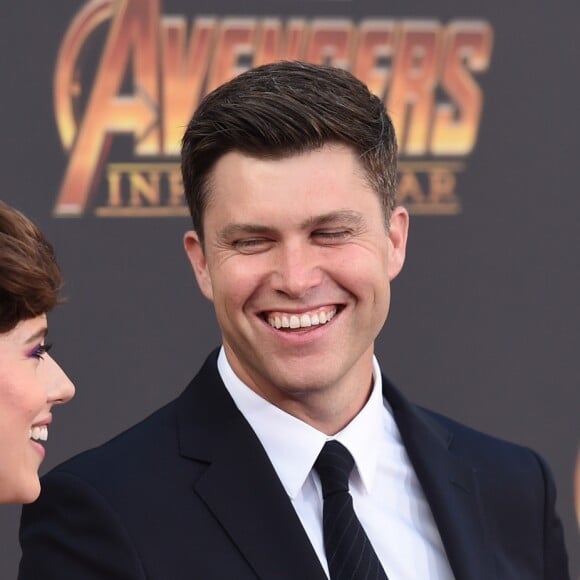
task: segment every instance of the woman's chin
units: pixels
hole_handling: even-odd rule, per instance
[[[39,497],[41,488],[38,476],[31,478],[24,483],[20,482],[17,485],[15,482],[13,489],[0,490],[0,503],[9,504],[28,504],[34,502]]]

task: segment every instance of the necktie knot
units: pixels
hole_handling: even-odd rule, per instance
[[[314,467],[320,477],[324,499],[334,494],[349,491],[349,478],[354,465],[354,460],[351,454],[342,444],[334,440],[326,442],[315,463]]]

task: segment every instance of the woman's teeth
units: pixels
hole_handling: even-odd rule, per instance
[[[334,308],[329,311],[322,311],[310,314],[311,313],[305,313],[300,315],[286,314],[277,314],[268,317],[268,323],[273,327],[277,329],[284,328],[296,329],[297,328],[305,328],[324,324],[330,321],[335,315],[337,310]]]
[[[43,425],[41,426],[35,426],[30,429],[30,433],[29,437],[34,440],[47,441],[48,437],[48,425]]]

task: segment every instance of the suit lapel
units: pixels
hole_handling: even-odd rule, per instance
[[[181,455],[208,465],[205,471],[192,485],[194,491],[204,502],[253,569],[258,578],[284,580],[326,580],[326,576],[295,512],[263,448],[252,430],[235,406],[217,373],[215,352],[206,362],[182,398],[178,414],[179,444]],[[492,580],[495,576],[476,472],[467,462],[452,454],[452,435],[429,416],[411,404],[383,376],[384,394],[392,408],[402,439],[431,509],[455,577],[462,580]]]
[[[264,579],[294,580],[298,578],[306,580],[326,580],[325,574],[296,513],[263,448],[253,431],[235,406],[217,373],[215,352],[205,364],[185,394],[178,417],[181,454],[191,459],[208,463],[207,468],[192,487],[219,522],[253,569],[258,577]]]
[[[454,575],[459,580],[492,580],[495,576],[488,535],[484,517],[476,472],[467,462],[452,454],[452,435],[430,416],[411,404],[383,376],[384,394],[392,408],[403,442],[429,504],[442,539]]]

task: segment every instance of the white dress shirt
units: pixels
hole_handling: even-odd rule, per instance
[[[350,489],[356,513],[390,580],[453,580],[453,575],[429,506],[406,452],[388,404],[382,397],[382,380],[378,362],[373,358],[374,386],[369,400],[356,417],[334,437],[330,437],[266,401],[242,382],[234,373],[222,348],[218,358],[218,371],[236,405],[256,433],[289,497],[323,567],[328,575],[328,567],[324,550],[322,520],[323,499],[319,478],[312,467],[325,442],[330,439],[336,439],[348,449],[356,464],[350,479]]]

